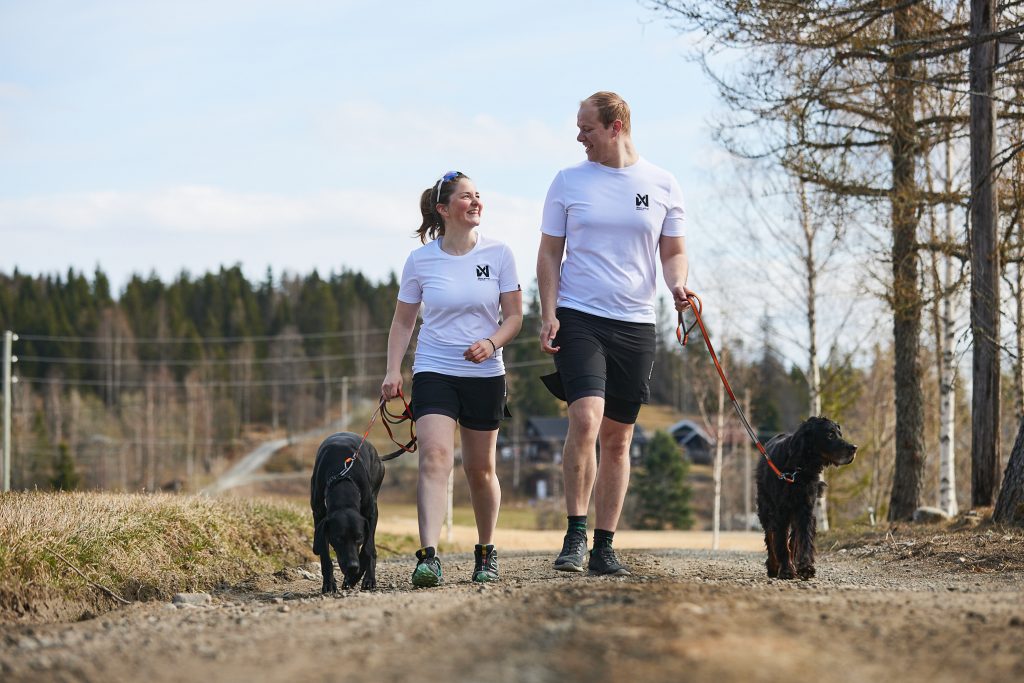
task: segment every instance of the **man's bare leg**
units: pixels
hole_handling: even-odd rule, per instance
[[[621,514],[630,476],[630,463],[629,452],[634,425],[617,422],[608,418],[603,418],[599,434],[601,456],[597,471],[595,491],[595,528],[615,532]]]
[[[591,495],[597,473],[596,446],[603,418],[604,401],[603,397],[586,397],[575,400],[569,407],[569,428],[562,455],[562,465],[567,513],[571,515],[587,515]]]
[[[567,513],[570,518],[570,527],[565,536],[562,549],[554,564],[556,570],[581,572],[587,547],[586,526],[586,516],[597,473],[596,444],[603,418],[604,402],[603,397],[585,397],[575,400],[569,407],[569,427],[562,457],[563,479]]]

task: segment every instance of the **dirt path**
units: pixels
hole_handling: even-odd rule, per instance
[[[288,570],[264,583],[215,594],[210,606],[177,608],[167,604],[139,604],[77,625],[0,626],[0,677],[5,681],[275,681],[418,681],[522,681],[540,683],[703,680],[730,681],[1016,681],[1024,680],[1024,604],[1021,566],[995,571],[983,562],[938,552],[916,554],[890,545],[827,553],[819,559],[819,578],[809,582],[768,581],[763,575],[761,553],[737,551],[665,550],[619,552],[635,571],[635,576],[614,579],[561,574],[550,569],[551,553],[510,552],[502,557],[502,582],[480,587],[467,580],[472,565],[467,555],[445,556],[446,586],[417,591],[408,587],[409,561],[391,560],[380,564],[381,591],[320,597],[317,567]]]
[[[615,534],[615,547],[619,549],[706,549],[712,549],[712,531],[654,531],[620,530]],[[505,528],[499,526],[494,541],[500,550],[529,550],[547,548],[556,550],[561,547],[564,530],[540,530]],[[379,532],[416,538],[419,532],[416,518],[392,513],[385,506],[382,510],[377,528]],[[760,532],[724,532],[719,533],[719,549],[758,551],[764,547],[763,536]],[[477,529],[473,526],[455,524],[452,529],[451,542],[447,540],[446,530],[442,530],[442,538],[447,548],[469,552],[478,541]]]

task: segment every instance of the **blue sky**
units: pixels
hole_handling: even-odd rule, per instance
[[[251,278],[262,279],[268,267],[278,274],[357,270],[376,280],[398,271],[415,242],[419,193],[446,170],[458,169],[473,177],[485,200],[483,231],[512,245],[524,286],[533,282],[541,204],[556,170],[584,159],[574,123],[579,100],[598,90],[616,90],[631,104],[636,145],[643,156],[677,175],[687,201],[691,286],[701,292],[710,310],[728,319],[728,333],[758,348],[758,320],[769,309],[779,310],[799,337],[799,317],[791,297],[766,288],[764,272],[783,268],[769,259],[766,245],[743,241],[743,201],[734,190],[732,163],[711,138],[710,123],[724,114],[711,84],[686,56],[693,38],[680,35],[646,7],[631,0],[479,2],[380,2],[228,0],[125,1],[119,0],[0,0],[0,272],[53,273],[102,267],[118,290],[134,272],[170,279],[185,269],[193,274],[238,263]]]
[[[677,173],[692,205],[700,200],[695,180],[713,149],[704,123],[714,106],[713,94],[695,67],[684,59],[686,41],[640,4],[629,2],[414,3],[213,1],[214,2],[0,2],[0,238],[3,244],[0,269],[45,272],[102,267],[119,286],[133,271],[171,277],[183,269],[198,272],[237,262],[248,272],[358,269],[377,279],[398,270],[415,242],[407,236],[418,223],[417,194],[445,170],[459,169],[473,176],[487,202],[483,230],[513,244],[524,280],[531,280],[541,201],[556,169],[583,159],[574,126],[577,101],[599,88],[620,91],[634,109],[635,137],[641,154]]]

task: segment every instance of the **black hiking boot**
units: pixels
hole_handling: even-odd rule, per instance
[[[561,571],[582,572],[584,556],[586,552],[587,540],[585,532],[575,531],[570,531],[565,534],[562,549],[554,563],[554,569]]]
[[[589,573],[597,575],[616,576],[627,576],[631,574],[619,561],[611,545],[607,544],[596,547],[591,550],[588,566]]]
[[[497,552],[492,544],[484,545],[476,544],[474,551],[475,564],[472,581],[484,583],[499,580]]]

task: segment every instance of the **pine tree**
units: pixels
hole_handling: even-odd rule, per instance
[[[691,504],[692,491],[688,481],[689,465],[677,443],[667,432],[657,431],[650,442],[641,467],[637,468],[630,494],[633,498],[631,520],[634,527],[640,529],[690,529],[694,522]]]
[[[54,462],[54,475],[51,479],[51,484],[55,490],[68,491],[77,489],[81,481],[81,477],[76,470],[74,460],[71,455],[67,443],[62,441],[58,447],[58,454]]]

